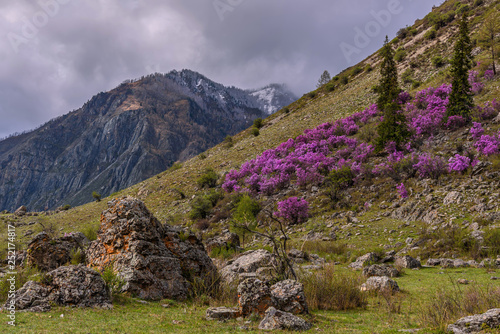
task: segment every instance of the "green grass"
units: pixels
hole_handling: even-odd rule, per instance
[[[238,328],[243,325],[245,321],[233,320],[224,323],[204,320],[206,305],[168,301],[150,302],[146,305],[141,304],[128,297],[121,297],[112,310],[56,308],[47,313],[39,314],[18,312],[15,333],[189,333],[235,333],[244,332]],[[498,270],[492,272],[484,269],[456,269],[424,268],[420,270],[406,270],[402,277],[395,278],[403,292],[395,295],[389,301],[382,296],[369,295],[367,307],[348,311],[313,311],[311,316],[305,318],[313,323],[314,327],[325,333],[398,333],[398,329],[423,328],[425,333],[436,333],[440,332],[420,323],[420,312],[431,300],[439,287],[452,289],[458,279],[463,278],[474,281],[480,286],[493,285],[490,276],[500,275]],[[14,332],[3,319],[0,323],[0,332],[5,333]],[[251,329],[245,333],[261,333],[257,329],[258,321],[246,325]],[[398,304],[401,309],[397,311],[389,311],[388,302]],[[335,267],[341,273],[349,269]],[[0,317],[6,317],[6,312],[0,312]],[[161,304],[170,304],[169,308],[164,308]],[[459,287],[465,289],[471,285]]]

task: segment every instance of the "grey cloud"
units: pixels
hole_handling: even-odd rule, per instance
[[[167,72],[173,69],[189,68],[198,71],[216,81],[245,88],[255,88],[273,82],[285,82],[299,95],[314,88],[321,73],[326,69],[335,74],[372,53],[381,46],[385,35],[394,36],[398,29],[425,15],[440,0],[400,0],[401,13],[392,17],[387,24],[353,59],[353,63],[348,63],[339,46],[342,42],[353,44],[354,28],[364,29],[367,23],[374,20],[371,12],[385,10],[396,0],[186,0],[94,0],[85,2],[73,0],[39,0],[45,4],[52,4],[52,14],[27,43],[19,44],[19,52],[15,53],[6,35],[14,33],[21,37],[26,22],[43,19],[44,8],[32,1],[20,0],[0,3],[0,137],[19,131],[30,129],[52,118],[77,108],[98,92],[111,89],[126,79],[135,78],[153,71]],[[220,1],[227,6],[221,20],[214,6],[214,1]]]

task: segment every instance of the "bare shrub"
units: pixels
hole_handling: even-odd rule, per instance
[[[300,280],[304,285],[305,293],[309,308],[313,310],[346,310],[364,307],[367,305],[367,296],[361,292],[359,288],[362,280],[359,274],[351,273],[336,272],[333,265],[325,265],[323,270],[318,271],[313,274],[307,273],[302,274]]]

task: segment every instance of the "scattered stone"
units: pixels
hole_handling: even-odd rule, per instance
[[[306,331],[312,328],[312,324],[290,313],[285,312],[278,310],[274,307],[270,307],[270,308],[266,310],[264,319],[260,323],[257,329],[266,330],[278,330],[301,331]]]
[[[455,191],[451,191],[453,192],[449,192],[445,197],[443,201],[443,204],[447,206],[453,204],[460,204],[462,201],[462,197],[459,192]]]
[[[497,277],[493,276],[489,278],[492,280],[500,280],[500,277]]]
[[[470,281],[466,279],[458,279],[457,282],[458,284],[467,285],[471,282]]]
[[[363,275],[366,277],[381,276],[392,277],[396,277],[400,274],[398,270],[388,265],[383,265],[373,264],[375,265],[368,266],[363,269]]]
[[[27,212],[27,210],[26,206],[22,205],[24,206],[20,206],[16,211],[15,209],[14,215],[20,217],[25,216]]]
[[[460,319],[456,322],[448,326],[448,331],[457,334],[475,333],[480,332],[486,329],[495,329],[500,327],[500,309],[498,308],[496,309],[491,309],[486,312],[482,314],[470,316],[465,317]]]
[[[108,209],[101,214],[101,224],[97,240],[92,242],[86,252],[86,257],[89,267],[95,267],[101,270],[111,265],[120,278],[126,282],[121,291],[131,293],[141,299],[151,300],[168,299],[184,300],[188,296],[192,281],[197,278],[201,279],[205,284],[211,285],[216,276],[216,268],[204,249],[203,244],[192,234],[185,235],[181,238],[180,233],[175,229],[167,224],[163,225],[154,217],[140,200],[130,197],[123,197],[108,202]]]
[[[93,270],[82,265],[60,267],[47,273],[41,282],[28,281],[23,287],[16,292],[15,306],[17,310],[24,310],[32,312],[45,312],[51,310],[51,304],[63,306],[92,307],[96,307],[108,309],[112,308],[111,300],[105,283],[100,274]],[[5,307],[10,304],[10,300],[7,300]]]
[[[410,269],[416,269],[421,268],[421,262],[412,257],[408,255],[405,256],[396,258],[395,265],[397,267],[405,268]]]
[[[71,252],[73,251],[80,250],[84,254],[84,245],[89,242],[83,233],[73,233],[70,235],[55,239],[50,238],[48,234],[43,231],[35,236],[29,244],[27,248],[26,264],[37,266],[37,268],[45,272],[53,270],[70,262],[71,260]]]
[[[216,237],[209,239],[205,242],[205,247],[208,253],[211,253],[213,249],[219,248],[220,249],[229,250],[233,249],[234,250],[240,248],[240,243],[239,236],[234,233],[227,232],[221,236]]]
[[[453,267],[456,268],[460,268],[469,267],[469,264],[463,260],[461,259],[456,259],[454,260],[453,261]]]
[[[221,321],[238,318],[240,315],[238,308],[216,307],[212,307],[206,310],[206,319],[209,320],[216,320]]]
[[[356,270],[361,270],[367,265],[371,263],[376,263],[379,259],[379,258],[376,253],[371,252],[357,258],[355,262],[351,263],[348,267]]]
[[[274,255],[266,250],[260,249],[253,251],[248,251],[242,254],[236,259],[228,263],[220,272],[222,280],[230,284],[235,282],[237,283],[243,280],[241,276],[246,273],[254,273],[255,277],[258,269],[262,267],[275,267],[277,262]]]
[[[364,291],[383,291],[396,292],[400,290],[398,284],[393,280],[385,276],[379,277],[376,276],[368,278],[367,282],[361,285],[361,290]]]
[[[274,298],[276,308],[282,311],[287,312],[294,314],[308,314],[308,307],[306,301],[303,284],[293,280],[285,280],[277,283],[271,287],[271,294]]]
[[[258,279],[247,279],[240,283],[237,290],[238,294],[239,311],[242,316],[250,316],[253,312],[262,316],[269,307],[276,305],[276,301],[272,295],[269,287],[263,282]]]

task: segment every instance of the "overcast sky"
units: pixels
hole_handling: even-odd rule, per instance
[[[257,88],[272,83],[285,83],[299,96],[313,89],[323,71],[327,70],[333,75],[363,59],[381,47],[386,33],[391,39],[399,29],[426,15],[434,5],[442,4],[442,0],[178,0],[16,0],[0,2],[0,138],[15,132],[31,129],[53,118],[80,107],[96,93],[112,89],[126,79],[136,78],[149,73],[185,69],[198,71],[214,81],[243,88]]]

